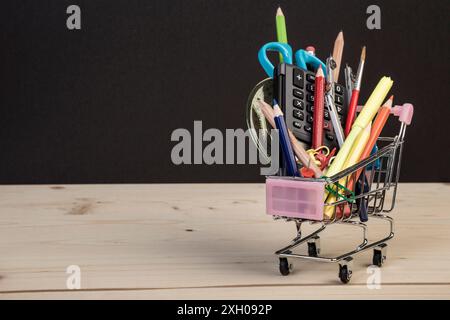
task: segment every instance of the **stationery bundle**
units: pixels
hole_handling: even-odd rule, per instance
[[[411,121],[414,107],[408,103],[397,107],[393,103],[393,96],[387,97],[393,85],[393,80],[387,76],[382,77],[362,106],[358,106],[367,50],[363,46],[356,75],[352,74],[351,67],[347,64],[344,70],[345,84],[339,84],[340,68],[344,50],[344,36],[342,30],[338,33],[331,55],[323,62],[312,45],[294,52],[288,42],[286,20],[282,11],[279,7],[276,16],[277,41],[269,42],[262,46],[258,53],[258,60],[269,78],[261,82],[253,91],[250,98],[251,117],[256,117],[262,128],[278,129],[281,163],[277,175],[266,178],[266,206],[268,214],[290,221],[295,220],[299,234],[293,244],[277,252],[280,257],[280,270],[283,275],[289,273],[286,265],[287,257],[307,257],[291,253],[291,249],[308,240],[309,258],[318,256],[318,233],[331,223],[340,222],[365,227],[363,223],[371,216],[392,220],[381,215],[384,210],[386,191],[395,189],[391,204],[393,209],[400,167],[400,159],[406,127]],[[381,138],[380,135],[391,113],[399,117],[401,124],[400,133],[395,138]],[[321,222],[323,228],[306,237],[300,235],[300,226],[304,221]],[[370,245],[367,240],[357,248],[357,252],[383,244],[393,236],[392,230],[390,236]],[[340,263],[340,277],[343,282],[349,281],[348,263]],[[274,65],[269,58],[268,51],[278,52],[278,64]],[[356,252],[352,252],[330,261],[343,261]]]

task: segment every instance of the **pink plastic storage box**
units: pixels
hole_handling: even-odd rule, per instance
[[[267,214],[279,216],[321,221],[323,220],[324,201],[323,199],[325,188],[325,181],[300,180],[300,179],[285,177],[277,177],[273,176],[266,179],[266,208]]]

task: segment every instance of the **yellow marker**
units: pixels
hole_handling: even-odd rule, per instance
[[[374,90],[354,123],[350,132],[340,150],[327,171],[327,176],[331,177],[344,169],[344,165],[356,140],[363,129],[367,127],[374,117],[392,86],[393,82],[389,77],[383,77],[379,82]],[[326,209],[325,216],[330,219],[329,210]],[[325,192],[325,200],[328,196],[328,192]]]
[[[356,164],[359,160],[364,149],[364,148],[368,141],[371,133],[371,122],[360,134],[356,140],[344,165],[342,170],[344,170]],[[325,206],[325,216],[331,217],[334,211],[334,206]],[[338,200],[335,195],[330,195],[327,200],[327,204],[330,204]],[[347,183],[347,177],[339,180],[339,184],[345,186]]]
[[[387,94],[392,86],[393,82],[389,77],[383,77],[379,82],[375,89],[372,93],[353,125],[352,129],[328,170],[327,176],[331,177],[341,171],[355,141],[361,132],[372,120],[376,114]]]
[[[371,123],[369,123],[369,124],[360,134],[356,140],[345,163],[342,169],[346,169],[354,165],[358,162],[370,136],[371,132]]]

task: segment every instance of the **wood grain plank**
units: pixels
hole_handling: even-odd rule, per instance
[[[102,295],[103,289],[141,289],[136,293],[161,291],[156,296],[172,293],[173,297],[208,291],[243,292],[250,298],[265,291],[252,285],[287,286],[294,284],[317,287],[338,285],[337,265],[299,261],[294,261],[296,271],[287,277],[278,276],[276,256],[272,253],[287,243],[294,235],[294,224],[274,220],[264,214],[264,184],[174,184],[170,185],[81,185],[47,186],[0,186],[0,292],[13,292],[4,295],[37,296],[37,291],[66,290],[67,265],[80,265],[82,274],[81,282],[82,288],[97,291],[62,293],[65,297],[73,294]],[[401,291],[391,292],[394,296],[422,290],[428,283],[431,297],[434,287],[438,296],[450,281],[450,215],[444,199],[449,196],[450,186],[446,184],[400,184],[397,205],[392,214],[396,219],[396,238],[389,243],[388,260],[382,271],[382,284],[390,288],[395,286]],[[337,226],[328,230],[322,238],[322,247],[325,254],[339,253],[356,245],[360,239],[359,231],[345,226]],[[371,252],[356,256],[352,286],[365,286],[367,276],[366,269],[371,259]],[[370,222],[370,236],[375,237],[382,235],[384,225],[377,222]],[[226,288],[206,289],[212,286],[245,286],[240,289]],[[52,296],[51,292],[42,292],[43,296]],[[287,291],[293,293],[294,288],[288,287]],[[272,289],[266,289],[269,296]]]
[[[196,288],[174,289],[144,289],[81,290],[51,291],[0,293],[0,299],[4,300],[13,299],[159,299],[163,300],[178,299],[206,299],[210,300],[229,299],[251,299],[276,300],[285,299],[289,300],[298,299],[302,300],[313,299],[335,299],[339,300],[352,299],[449,299],[450,284],[429,285],[425,284],[397,285],[385,285],[378,289],[369,289],[365,286],[349,284],[351,285],[328,285],[322,286],[312,285],[240,287],[236,288]]]

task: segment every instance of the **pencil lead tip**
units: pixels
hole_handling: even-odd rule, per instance
[[[323,77],[324,75],[323,71],[321,66],[319,66],[316,73],[316,77]]]
[[[284,16],[283,12],[280,6],[279,6],[276,13],[277,16]]]
[[[393,103],[393,97],[395,96],[391,95],[391,97],[386,101],[384,105],[386,107],[390,107],[388,108],[392,107]]]

